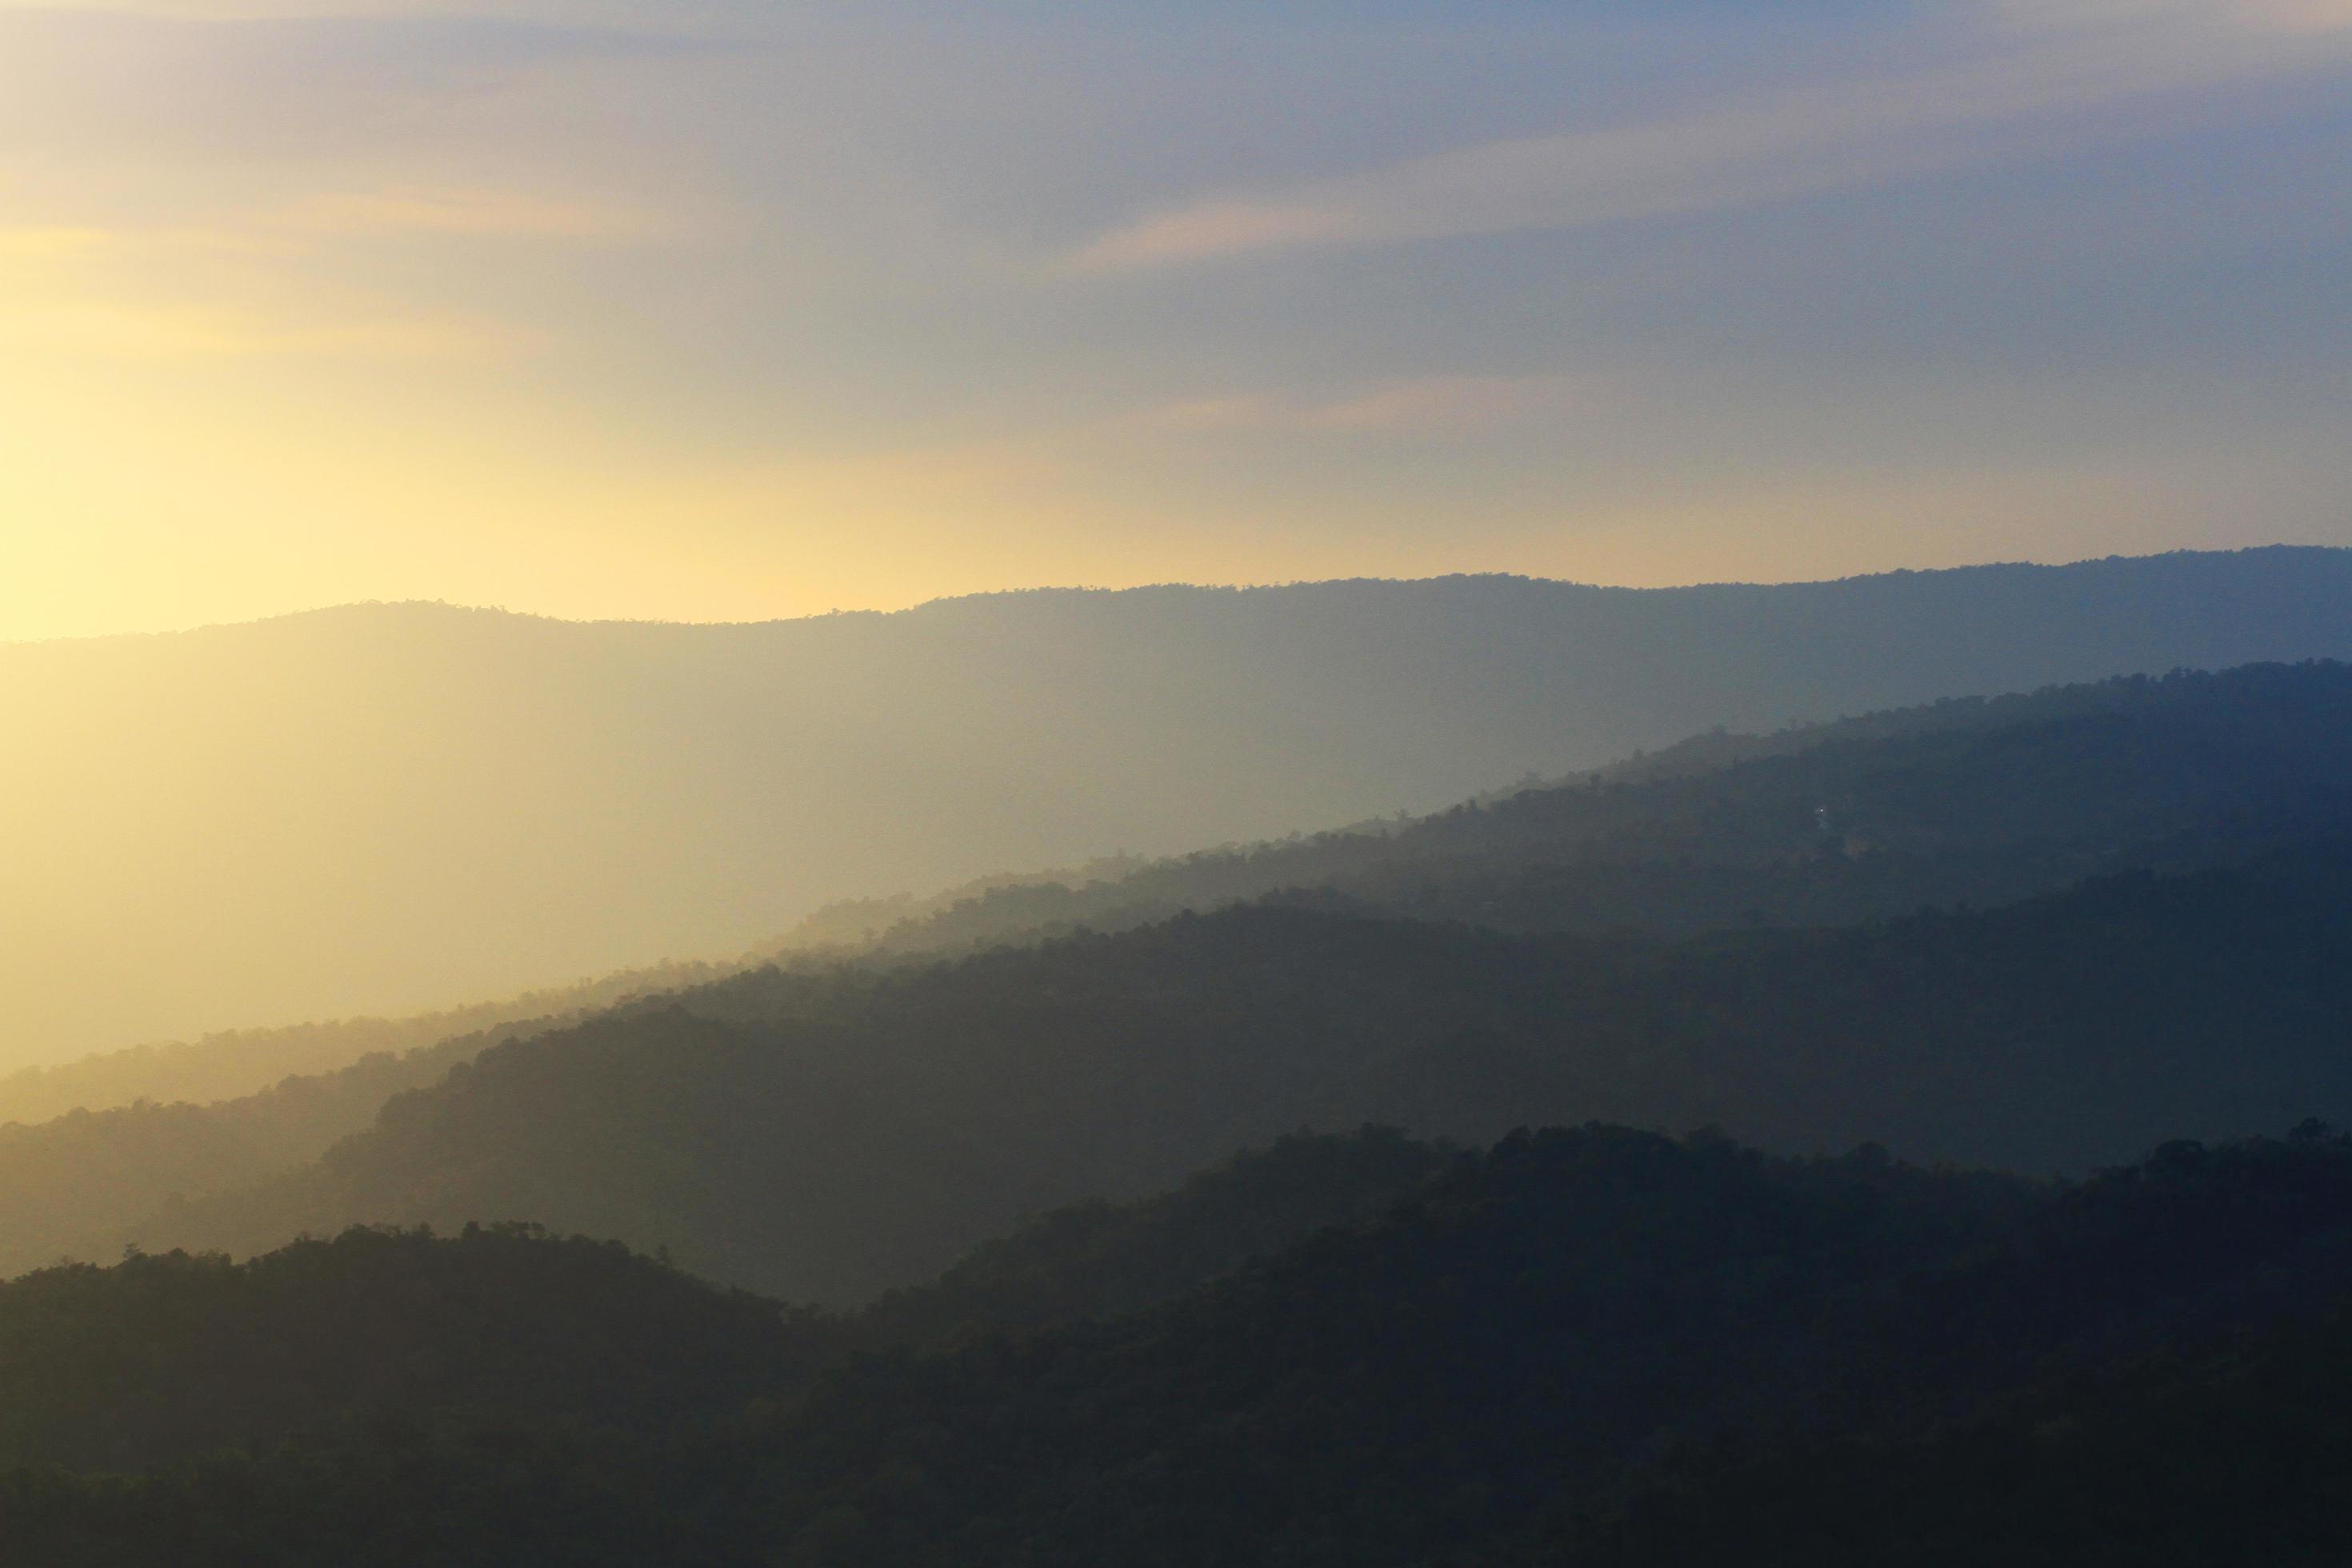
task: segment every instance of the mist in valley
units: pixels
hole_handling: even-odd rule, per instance
[[[0,6],[0,1563],[35,1568],[2221,1568],[2352,1562],[2352,98],[2346,0],[1914,0],[1900,5],[1108,3],[950,7],[924,0],[63,0]]]
[[[821,905],[1126,851],[1157,856],[1433,809],[1523,778],[1593,766],[1716,726],[1752,731],[1943,697],[2172,668],[2352,654],[2343,605],[2352,559],[2337,552],[2275,551],[1864,578],[1822,585],[1635,592],[1506,578],[992,595],[903,612],[733,626],[580,625],[429,605],[373,605],[179,635],[0,647],[0,717],[15,747],[0,795],[10,855],[0,1066],[56,1063],[90,1052],[236,1028],[439,1009],[668,960],[725,961],[783,932]]]

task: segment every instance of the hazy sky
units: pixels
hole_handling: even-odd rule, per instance
[[[185,0],[146,9],[0,7],[0,638],[191,625],[362,598],[437,597],[574,616],[754,618],[1036,584],[1237,581],[1499,569],[1622,584],[1832,575],[1891,567],[2352,536],[2352,0],[1108,0],[918,5],[899,0],[243,5]]]

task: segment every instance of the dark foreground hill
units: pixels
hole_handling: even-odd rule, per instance
[[[1894,1563],[1993,1568],[2201,1568],[2233,1563],[2335,1564],[2352,1553],[2352,1307],[2340,1307],[2313,1322],[2161,1355],[2104,1376],[2039,1384],[1996,1415],[1942,1432],[1866,1440],[1824,1439],[1786,1447],[1737,1443],[1700,1457],[1613,1515],[1544,1532],[1529,1546],[1489,1560],[1516,1568],[1675,1568],[1692,1563],[1738,1563],[1762,1568],[1879,1568]]]
[[[1832,584],[1637,592],[1501,578],[989,596],[877,614],[744,626],[578,626],[428,606],[368,606],[181,635],[0,647],[0,731],[9,738],[0,831],[13,848],[0,948],[12,955],[0,1068],[257,1021],[410,1011],[685,953],[732,953],[828,900],[1131,849],[1156,854],[1447,804],[1534,770],[1552,775],[1724,724],[1741,729],[2129,672],[2352,654],[2352,552],[2283,550],[1881,576]]]
[[[352,1228],[330,1240],[306,1240],[239,1265],[220,1255],[127,1253],[120,1266],[61,1265],[0,1285],[0,1467],[47,1462],[97,1468],[133,1468],[299,1435],[327,1436],[351,1422],[593,1423],[647,1436],[805,1390],[824,1366],[850,1352],[950,1347],[999,1333],[1050,1330],[1152,1308],[1332,1226],[1370,1226],[1453,1163],[1458,1151],[1410,1140],[1390,1128],[1343,1137],[1288,1137],[1202,1172],[1174,1190],[1125,1205],[1094,1201],[1051,1214],[979,1249],[935,1281],[895,1294],[854,1317],[835,1317],[715,1287],[612,1243],[551,1237],[536,1225],[469,1226],[446,1239],[417,1229]]]
[[[2135,873],[1993,911],[1930,914],[1839,931],[1750,931],[1674,942],[1507,933],[1257,906],[898,973],[762,972],[488,1051],[438,1086],[393,1099],[375,1125],[296,1176],[155,1216],[116,1240],[251,1251],[356,1222],[459,1224],[520,1216],[671,1251],[698,1272],[799,1299],[846,1302],[924,1278],[1024,1215],[1088,1196],[1139,1194],[1285,1130],[1382,1122],[1482,1141],[1531,1120],[1725,1127],[1739,1137],[1801,1152],[1879,1138],[1903,1155],[2043,1171],[2105,1165],[2170,1136],[2228,1137],[2317,1114],[2352,1121],[2352,1059],[2342,1048],[2352,1005],[2352,853],[2318,841],[2271,862],[2174,879]]]
[[[894,1343],[887,1314],[826,1320],[714,1291],[614,1249],[520,1235],[350,1236],[241,1266],[169,1257],[0,1286],[0,1356],[17,1391],[0,1487],[0,1551],[43,1564],[745,1563],[870,1568],[1335,1563],[1389,1568],[1494,1563],[1689,1563],[1752,1531],[1742,1562],[2246,1562],[2182,1549],[2250,1542],[2265,1561],[2335,1561],[2352,1542],[2340,1499],[2347,1291],[2352,1291],[2352,1144],[2309,1128],[2285,1142],[2168,1146],[2148,1162],[2073,1186],[1906,1168],[1869,1147],[1835,1161],[1771,1161],[1711,1135],[1684,1141],[1599,1127],[1510,1137],[1488,1154],[1438,1160],[1384,1219],[1319,1233],[1140,1310],[925,1349]],[[1216,1184],[1108,1221],[1122,1267],[1151,1275],[1234,1187]],[[1265,1193],[1328,1185],[1330,1151],[1228,1176]],[[92,1454],[136,1455],[134,1474],[89,1475]]]

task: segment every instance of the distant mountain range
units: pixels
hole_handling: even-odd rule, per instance
[[[244,1033],[0,1081],[0,1101],[307,1071],[209,1104],[138,1102],[0,1127],[1,1556],[68,1568],[170,1562],[947,1568],[968,1563],[1554,1568],[2344,1561],[2352,1365],[2352,664],[2310,661],[2109,679],[1750,732],[1721,727],[1644,753],[1341,830],[991,876],[936,896],[834,904],[748,960],[662,967],[436,1016]]]
[[[908,611],[741,626],[571,625],[431,606],[370,606],[170,636],[0,647],[0,727],[11,747],[0,790],[10,889],[0,904],[0,1068],[229,1026],[422,1009],[679,956],[734,953],[830,900],[1129,850],[1153,855],[1446,805],[1531,773],[1554,777],[1720,726],[1751,731],[1948,697],[2191,667],[2352,654],[2352,552],[2284,549],[1880,576],[1822,584],[1630,591],[1503,578],[991,595]]]
[[[1682,1130],[1714,1124],[1782,1150],[1833,1149],[1876,1138],[1903,1154],[2035,1170],[2095,1168],[2170,1136],[2221,1137],[2314,1116],[2351,1121],[2352,858],[2320,866],[2107,881],[1996,912],[1917,918],[1851,933],[1758,932],[1652,950],[1574,937],[1519,938],[1440,925],[1254,907],[867,983],[771,974],[488,1050],[436,1086],[393,1098],[374,1124],[282,1180],[157,1214],[118,1233],[121,1242],[249,1252],[365,1220],[439,1225],[511,1216],[669,1250],[695,1272],[798,1300],[849,1303],[922,1279],[1027,1214],[1090,1195],[1132,1196],[1288,1128],[1391,1123],[1481,1140],[1519,1124],[1609,1120]]]
[[[0,1271],[138,1244],[257,1250],[352,1223],[526,1219],[670,1250],[696,1270],[797,1299],[847,1302],[918,1281],[1027,1214],[1086,1197],[1135,1195],[1288,1129],[1381,1122],[1481,1141],[1520,1122],[1610,1119],[1681,1130],[1717,1122],[1738,1136],[1801,1152],[1877,1138],[1905,1155],[2044,1170],[2110,1164],[2171,1136],[2224,1137],[2352,1112],[2340,1021],[2352,1008],[2352,668],[2318,664],[2112,681],[1992,701],[1950,701],[1771,738],[1735,739],[1382,830],[1181,859],[1076,889],[1047,883],[949,907],[850,956],[804,957],[568,1020],[493,1030],[211,1108],[134,1108],[14,1130],[1,1140]]]

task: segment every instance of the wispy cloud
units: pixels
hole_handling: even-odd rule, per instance
[[[508,194],[405,191],[312,197],[257,213],[225,214],[206,222],[142,226],[0,224],[0,342],[20,351],[153,361],[254,359],[482,363],[507,359],[547,346],[546,332],[419,297],[394,297],[339,283],[327,247],[418,237],[478,242],[519,237],[606,240],[649,230],[651,221],[638,215]]]
[[[646,238],[663,230],[657,216],[644,210],[519,191],[403,186],[381,190],[329,192],[310,196],[260,218],[257,226],[280,232],[317,236],[398,235],[614,240]]]
[[[1999,26],[2012,33],[2048,33],[2154,21],[2214,23],[2276,32],[2322,30],[2352,26],[2352,0],[1990,0],[1990,11]]]
[[[449,317],[394,315],[342,321],[288,321],[237,310],[94,300],[66,300],[0,306],[0,342],[24,348],[58,350],[129,359],[314,358],[419,361],[499,359],[532,346],[530,336],[500,323]]]
[[[664,242],[686,232],[676,187],[615,177],[614,160],[583,152],[572,130],[604,123],[590,68],[685,51],[676,39],[438,16],[223,22],[0,7],[0,341],[20,352],[160,361],[247,359],[486,362],[532,351],[563,333],[512,279],[550,275],[558,250]],[[541,123],[558,89],[572,94],[560,127]]]
[[[677,237],[686,226],[654,209],[517,190],[355,184],[257,205],[247,202],[197,205],[182,199],[169,216],[118,219],[112,222],[0,222],[0,258],[76,257],[162,263],[194,257],[257,256],[286,258],[314,252],[330,244],[418,239],[460,242],[534,239],[597,244],[634,244]]]
[[[241,263],[250,256],[246,236],[202,230],[142,233],[77,227],[0,226],[0,342],[16,349],[131,359],[321,358],[446,361],[504,358],[537,345],[535,334],[494,320],[335,290],[227,286],[188,277],[224,257]]]
[[[2137,135],[2133,106],[2339,67],[2352,52],[2352,0],[1998,0],[1972,53],[1955,63],[1787,90],[1679,117],[1466,147],[1340,178],[1205,201],[1148,216],[1099,236],[1068,259],[1078,272],[1141,268],[1323,245],[1390,243],[1534,229],[1563,229],[1824,193],[2047,151],[2054,134],[2067,140]]]
[[[1588,396],[1583,386],[1569,377],[1437,375],[1384,380],[1318,394],[1248,393],[1174,402],[1149,409],[1123,422],[1128,429],[1181,435],[1254,432],[1309,433],[1461,434],[1516,424],[1570,409]]]

